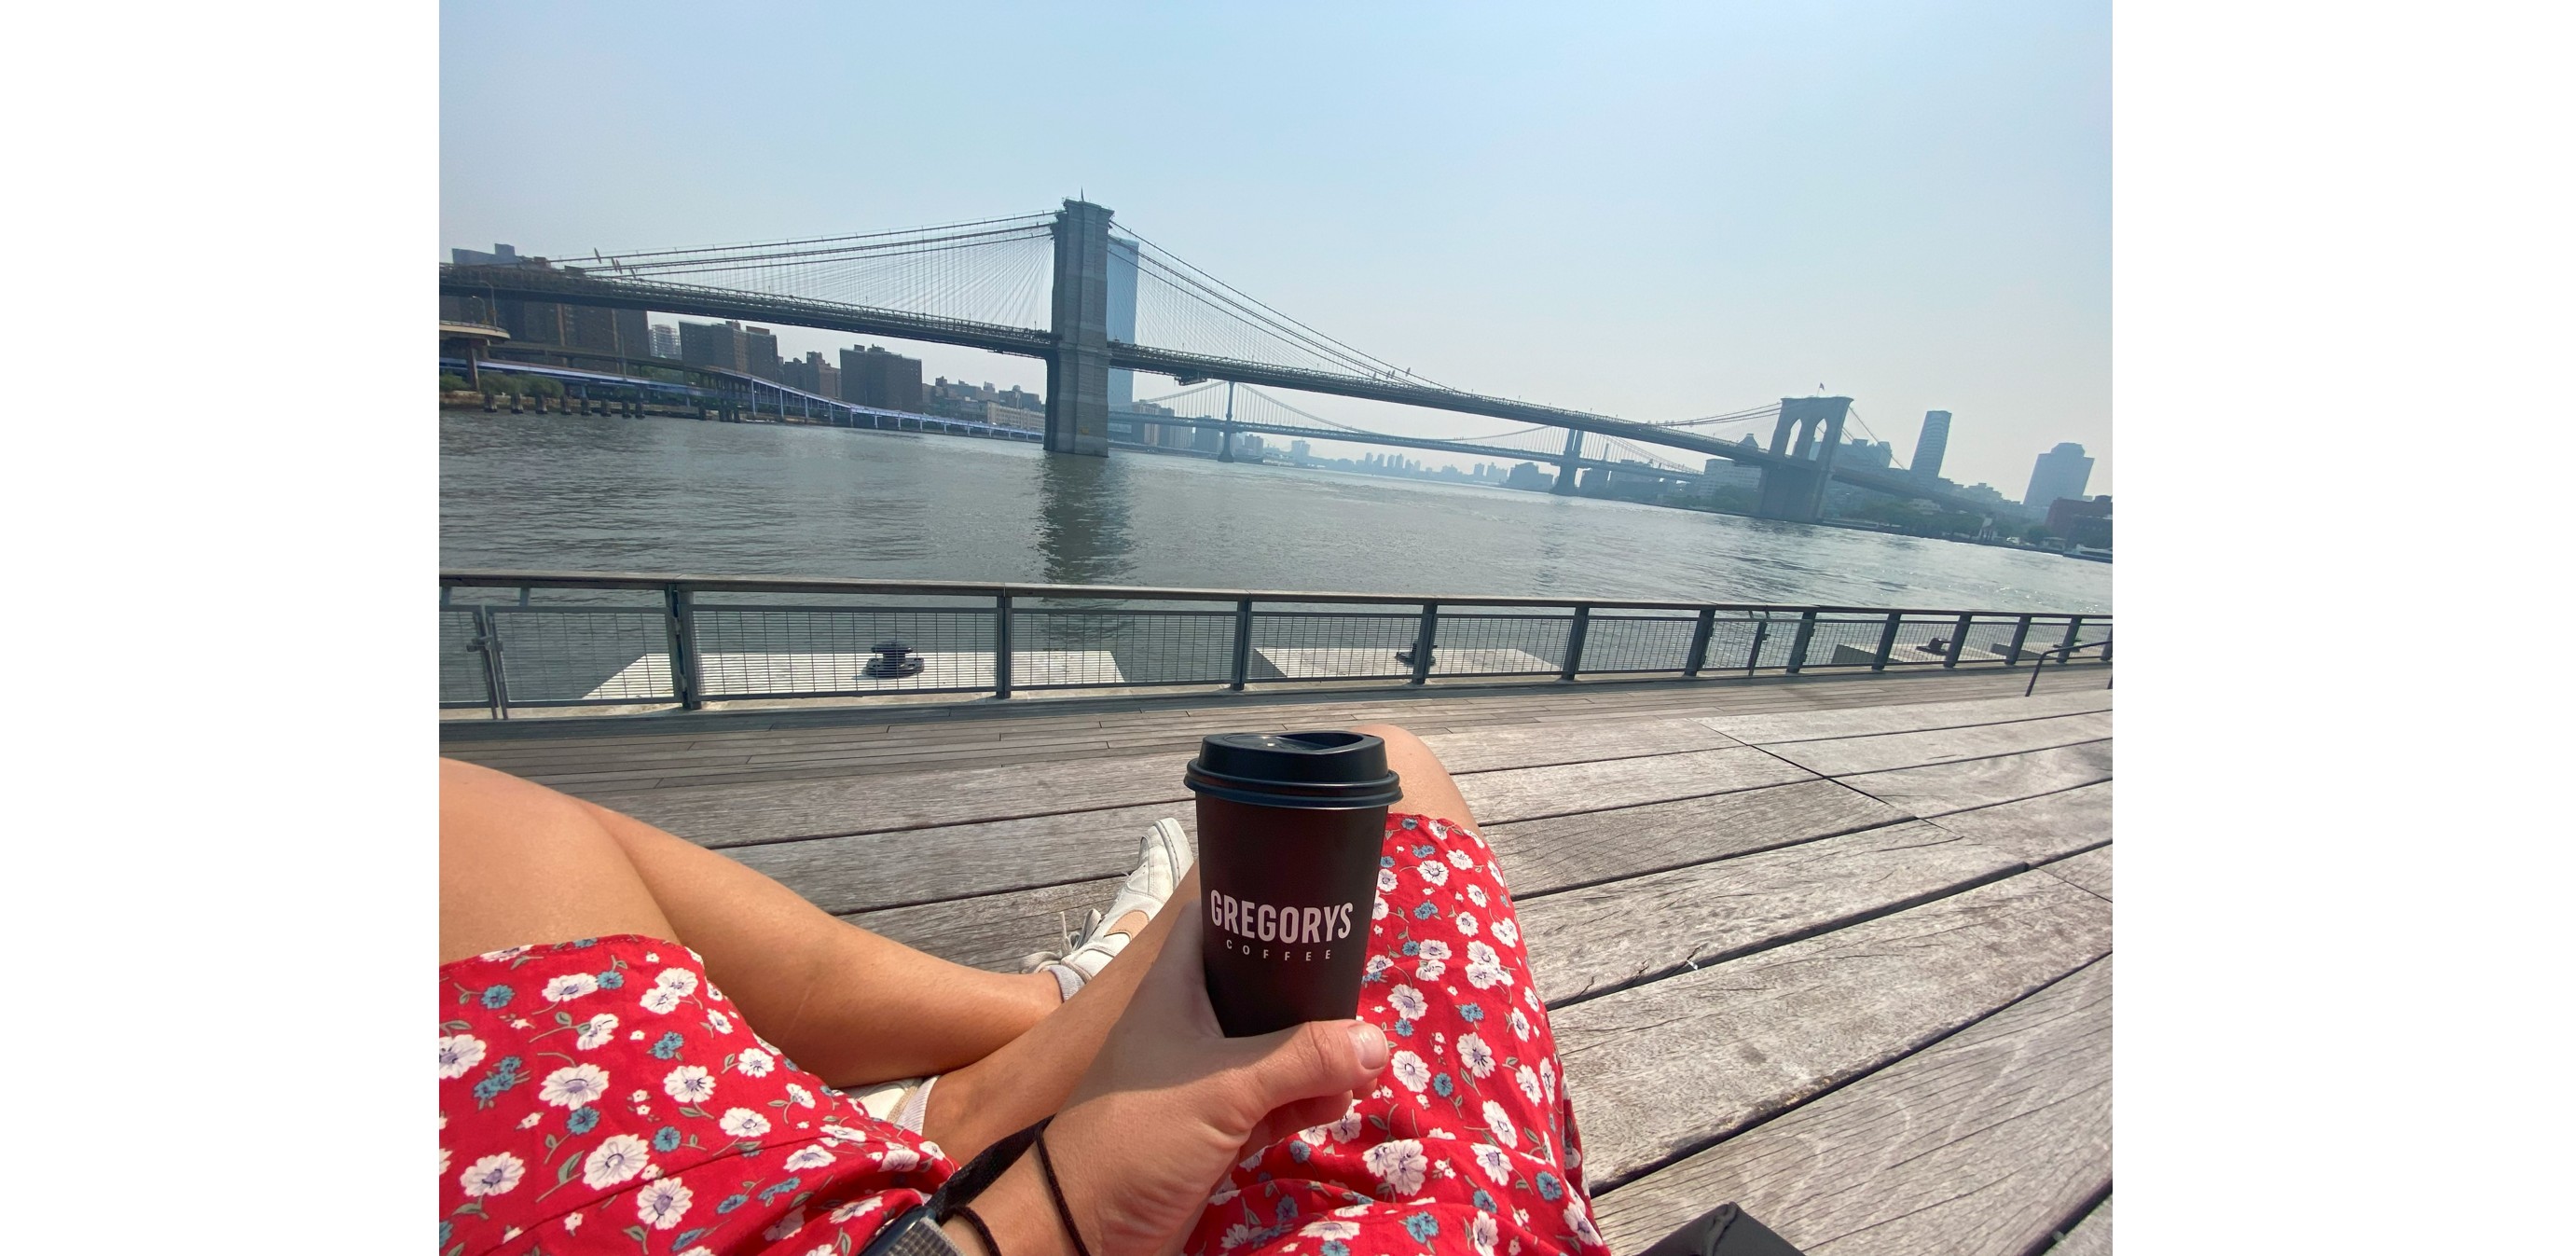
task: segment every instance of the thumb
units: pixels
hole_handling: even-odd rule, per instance
[[[1246,1068],[1261,1114],[1305,1100],[1345,1094],[1364,1087],[1386,1063],[1390,1052],[1383,1032],[1365,1021],[1351,1020],[1308,1023],[1246,1042],[1260,1053]]]

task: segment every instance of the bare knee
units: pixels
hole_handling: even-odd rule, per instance
[[[1399,776],[1403,796],[1395,805],[1395,809],[1473,825],[1474,820],[1460,791],[1435,752],[1410,731],[1392,724],[1368,724],[1350,730],[1379,737],[1386,743],[1388,765]]]
[[[577,801],[545,787],[485,768],[444,759],[440,761],[441,960],[517,944],[628,932],[669,938],[671,929],[615,839]]]

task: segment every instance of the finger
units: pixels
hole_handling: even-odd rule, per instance
[[[1350,1109],[1353,1097],[1349,1091],[1338,1094],[1301,1100],[1278,1109],[1266,1117],[1247,1142],[1252,1147],[1266,1146],[1312,1128],[1330,1124],[1342,1118]]]
[[[1368,1022],[1354,1020],[1308,1023],[1268,1035],[1237,1040],[1246,1051],[1258,1053],[1238,1072],[1250,1085],[1251,1093],[1242,1097],[1253,1104],[1247,1125],[1255,1124],[1266,1114],[1303,1100],[1341,1095],[1363,1088],[1386,1063],[1389,1049],[1382,1032]]]

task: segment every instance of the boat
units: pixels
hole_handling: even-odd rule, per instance
[[[2068,556],[2107,564],[2112,562],[2112,550],[2108,547],[2092,547],[2077,545],[2067,551]]]

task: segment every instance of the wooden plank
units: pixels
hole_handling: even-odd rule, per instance
[[[1194,834],[1194,803],[1182,802],[735,848],[726,854],[788,886],[824,911],[838,915],[1125,875],[1136,864],[1139,838],[1156,819],[1172,815]]]
[[[1569,724],[1546,724],[1423,736],[1424,740],[1451,773],[1572,763],[1730,747],[1739,743],[1689,718],[1603,720]]]
[[[2042,866],[2041,870],[2096,894],[2106,900],[2112,899],[2112,847],[2106,846]]]
[[[2047,1250],[2047,1256],[2112,1256],[2112,1198],[2106,1197],[2086,1217]]]
[[[720,848],[793,838],[893,831],[1082,810],[1176,802],[1189,796],[1180,783],[1187,755],[1166,754],[1125,758],[1098,758],[839,780],[715,786],[655,791],[618,799],[619,809],[702,845]]]
[[[1481,826],[1515,898],[1526,899],[1575,886],[1638,875],[1906,820],[1904,812],[1830,781],[1805,781],[1670,802]]]
[[[1909,822],[1521,901],[1517,906],[1533,975],[1549,1004],[1718,963],[1750,947],[1817,932],[1898,906],[1944,896],[2023,869],[2020,860],[1918,821]]]
[[[2107,957],[1990,1017],[1844,1088],[1596,1199],[1596,1219],[1614,1251],[1637,1252],[1718,1201],[1732,1200],[1810,1256],[1902,1256],[1930,1252],[1978,1256],[2017,1256],[2033,1250],[2110,1180],[2112,1165],[2112,960]]]
[[[1760,749],[1742,747],[1596,762],[1484,772],[1459,776],[1456,783],[1479,825],[1666,801],[1811,779],[1809,774]]]
[[[2052,877],[2025,873],[1891,915],[1570,1006],[1552,1014],[1555,1038],[1587,1144],[1587,1178],[1614,1186],[1912,1052],[2109,952],[2110,904]]]
[[[2112,716],[2106,712],[1974,726],[1767,745],[1765,750],[1824,776],[1842,776],[1982,758],[2106,739],[2112,736]]]
[[[2105,740],[1999,757],[1840,777],[1839,782],[1927,819],[2109,781],[2112,777],[2112,742]]]
[[[1106,907],[1116,892],[1120,877],[938,903],[866,912],[845,917],[849,922],[933,955],[972,967],[1003,972],[1018,972],[1020,958],[1033,951],[1056,949],[1063,923],[1080,928],[1088,911]]]
[[[1857,709],[1822,711],[1789,711],[1703,718],[1701,722],[1744,743],[1766,745],[1874,734],[1961,727],[2111,710],[2110,690],[2086,689],[2046,694],[1948,702],[1877,705]]]
[[[1944,814],[1936,822],[1942,827],[2013,854],[2036,866],[2112,839],[2112,781],[2095,784],[1991,806]]]

